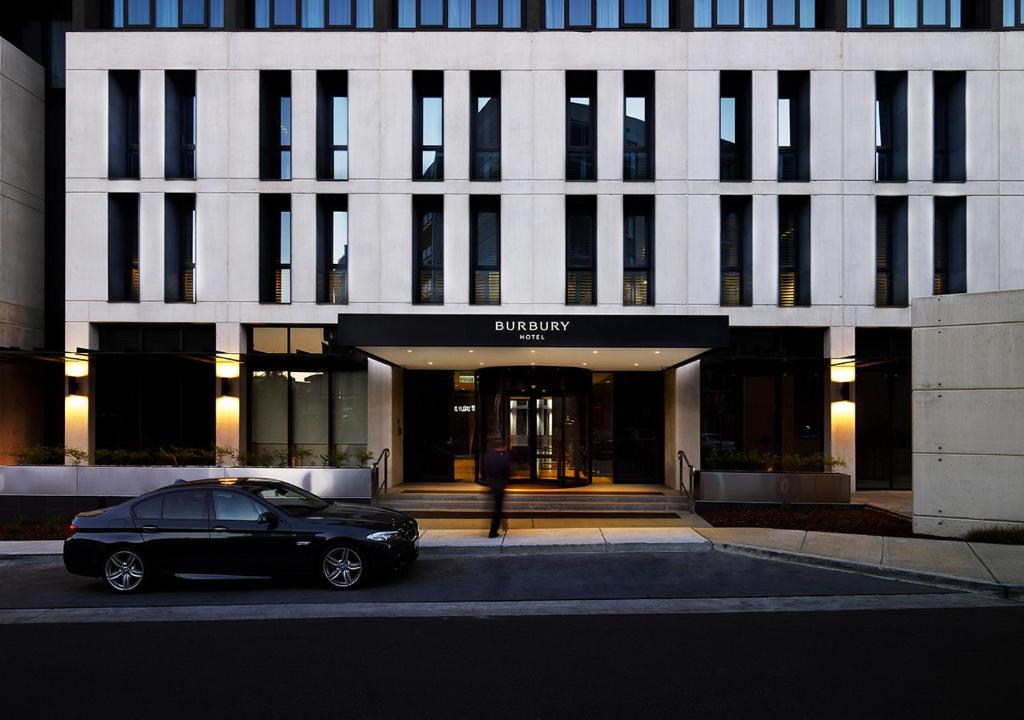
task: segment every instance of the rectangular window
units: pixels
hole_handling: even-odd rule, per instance
[[[318,180],[347,180],[349,176],[348,151],[349,120],[348,113],[347,73],[343,71],[317,71],[317,166]]]
[[[444,248],[443,215],[443,196],[417,195],[413,197],[414,225],[414,302],[420,304],[444,304]]]
[[[720,305],[725,306],[750,306],[752,302],[752,259],[751,208],[752,204],[750,196],[721,196],[720,201],[720,237],[721,249],[720,272]]]
[[[414,95],[414,121],[413,178],[417,180],[427,180],[438,181],[444,179],[443,120],[443,71],[413,71]]]
[[[933,174],[935,182],[964,182],[966,178],[966,114],[965,99],[966,77],[964,72],[934,72],[934,159]]]
[[[982,29],[982,25],[987,25],[988,3],[982,1],[966,3],[967,9],[978,12],[966,13],[962,0],[847,0],[847,27],[851,29],[867,28],[871,29],[882,28],[908,29],[925,28],[959,28],[965,26],[965,19],[973,29]]]
[[[653,275],[654,235],[654,198],[650,196],[638,196],[628,195],[623,198],[623,229],[624,251],[623,286],[623,305],[654,305]]]
[[[907,72],[876,72],[875,128],[876,152],[876,182],[907,182],[907,134],[908,130],[907,99]]]
[[[1003,0],[1003,26],[1007,28],[1018,27],[1024,26],[1024,0]]]
[[[223,0],[107,0],[108,19],[109,27],[117,29],[125,28],[136,29],[157,28],[161,29],[176,28],[223,28]]]
[[[165,285],[164,300],[168,303],[193,303],[197,301],[196,284],[197,228],[196,195],[192,194],[165,194],[165,241],[164,274]]]
[[[279,194],[260,195],[260,303],[287,304],[291,302],[291,204],[289,195]]]
[[[196,179],[196,157],[198,112],[196,90],[196,72],[177,70],[165,72],[165,178],[170,179]]]
[[[140,175],[139,144],[139,70],[117,70],[109,72],[108,91],[108,173],[109,179],[137,179]]]
[[[499,71],[471,71],[470,82],[471,159],[470,176],[471,180],[501,180],[501,77]]]
[[[905,197],[880,197],[876,197],[876,281],[875,302],[877,307],[906,307],[908,303],[908,268],[907,201]]]
[[[630,71],[624,71],[624,139],[623,180],[649,181],[654,179],[654,71]]]
[[[292,121],[291,92],[291,79],[289,71],[260,71],[260,178],[266,180],[291,180]]]
[[[139,238],[139,195],[134,193],[113,193],[108,195],[108,302],[139,302],[140,296]]]
[[[967,250],[966,199],[962,197],[934,197],[934,257],[933,294],[938,295],[967,292]]]
[[[811,233],[810,198],[805,196],[779,196],[778,201],[779,243],[778,241],[779,295],[778,302],[780,307],[811,306],[811,246],[810,239]]]
[[[596,305],[596,197],[571,195],[566,197],[566,305]]]
[[[499,305],[501,301],[500,288],[501,267],[500,200],[500,196],[481,196],[475,195],[470,197],[472,288],[470,296],[472,304],[483,305]]]
[[[779,71],[778,76],[777,124],[778,140],[778,182],[808,182],[810,177],[810,74],[806,71]]]
[[[317,302],[324,304],[346,304],[348,300],[348,218],[347,195],[317,195]]]
[[[720,76],[720,181],[749,182],[751,178],[751,75],[749,71],[721,71]]]
[[[597,77],[595,71],[566,71],[566,181],[588,181],[596,179],[596,165]]]

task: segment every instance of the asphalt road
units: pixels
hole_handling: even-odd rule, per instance
[[[949,592],[931,587],[794,564],[755,559],[718,552],[691,552],[683,553],[581,553],[564,555],[423,557],[407,571],[352,592],[339,592],[320,587],[315,581],[229,580],[189,580],[171,579],[138,596],[119,596],[107,591],[99,581],[67,574],[59,560],[0,562],[0,608],[108,607],[151,606],[400,602],[484,602],[501,601],[652,598],[718,598],[875,595],[901,595]]]
[[[266,622],[202,622],[0,626],[0,677],[5,687],[3,709],[5,718],[336,718],[499,719],[626,718],[930,718],[1013,717],[1019,713],[1019,649],[1024,638],[1024,611],[1005,609],[684,615],[412,619],[343,619]]]

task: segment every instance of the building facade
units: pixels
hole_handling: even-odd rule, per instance
[[[102,461],[205,452],[249,465],[332,466],[390,451],[398,480],[476,480],[480,453],[499,442],[510,446],[516,479],[526,482],[678,482],[677,451],[699,466],[730,469],[768,458],[808,467],[841,460],[859,488],[909,488],[911,475],[910,300],[918,296],[1024,288],[1024,35],[1020,1],[622,0],[203,1],[78,2],[67,46],[65,364],[65,443]]]

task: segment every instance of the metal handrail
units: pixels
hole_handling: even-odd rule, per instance
[[[384,448],[381,452],[376,460],[371,464],[372,484],[372,490],[375,498],[378,494],[387,493],[388,485],[388,462],[391,452],[389,448]],[[378,480],[380,476],[379,465],[383,460],[384,466],[383,480],[378,484]]]
[[[680,449],[677,453],[677,457],[679,461],[679,488],[681,493],[687,497],[689,505],[689,511],[694,513],[696,496],[694,484],[696,468],[689,460],[685,452]],[[683,466],[684,462],[688,466],[689,488],[687,488],[683,481]]]

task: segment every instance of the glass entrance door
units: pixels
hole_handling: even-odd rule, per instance
[[[589,440],[587,417],[583,414],[588,406],[589,374],[569,369],[553,368],[500,368],[478,371],[481,404],[486,409],[479,417],[481,423],[480,436],[487,440],[482,452],[503,443],[510,458],[510,481],[515,482],[556,483],[566,485],[587,484],[590,480],[588,452]]]

